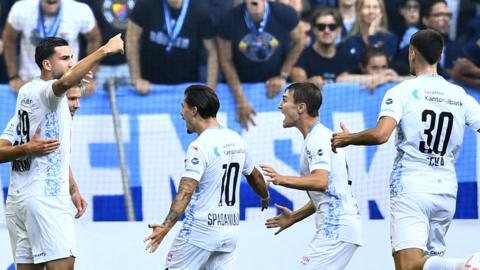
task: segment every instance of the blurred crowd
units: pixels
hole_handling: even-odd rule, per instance
[[[126,41],[126,54],[108,58],[93,71],[87,80],[86,94],[91,94],[109,78],[119,78],[132,84],[139,94],[148,96],[152,84],[176,84],[188,82],[204,82],[214,89],[218,81],[228,83],[236,102],[238,119],[245,128],[252,122],[255,110],[245,96],[241,83],[266,83],[266,96],[275,97],[287,82],[313,82],[319,86],[335,82],[357,82],[373,90],[380,84],[401,81],[409,78],[408,45],[410,37],[419,29],[428,28],[435,29],[444,36],[445,48],[438,68],[441,75],[473,88],[480,88],[480,0],[280,0],[274,1],[258,0],[18,0],[1,0],[0,8],[0,83],[10,84],[12,91],[17,92],[23,84],[39,74],[34,57],[34,49],[38,41],[48,36],[58,36],[67,40],[73,49],[75,58],[80,59],[120,32]]]

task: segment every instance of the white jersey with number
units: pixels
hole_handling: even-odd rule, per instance
[[[397,123],[397,138],[396,147],[398,152],[391,177],[390,189],[392,196],[402,193],[420,192],[427,193],[450,194],[456,196],[457,192],[457,185],[456,174],[454,165],[462,144],[465,124],[476,130],[480,129],[480,105],[460,87],[450,83],[440,76],[429,74],[405,81],[387,91],[383,100],[379,117],[387,116],[393,118]]]
[[[185,163],[185,171],[183,176],[197,180],[198,184],[185,213],[186,217],[177,238],[186,240],[192,244],[209,251],[219,251],[230,252],[235,249],[240,221],[239,210],[240,197],[239,193],[241,174],[248,175],[253,171],[254,166],[248,155],[244,139],[233,131],[223,127],[209,127],[188,147]]]
[[[324,170],[328,171],[328,186],[326,190],[322,192],[312,191],[307,191],[316,209],[316,223],[318,236],[325,239],[342,241],[359,245],[362,245],[361,228],[361,219],[356,201],[351,192],[351,182],[349,178],[348,167],[343,149],[338,149],[336,154],[331,151],[330,140],[333,132],[320,123],[316,123],[312,128],[305,139],[303,150],[301,157],[301,175],[304,176],[310,175],[314,170]]]
[[[8,140],[14,145],[27,143],[34,135],[36,131],[40,126],[40,137],[45,139],[58,138],[61,142],[60,147],[50,154],[42,156],[27,155],[12,162],[12,168],[8,199],[16,201],[25,199],[30,196],[58,196],[69,195],[68,188],[70,156],[70,138],[71,120],[66,97],[55,97],[52,87],[54,80],[46,81],[37,78],[23,86],[18,94],[15,118],[11,120],[0,138]]]

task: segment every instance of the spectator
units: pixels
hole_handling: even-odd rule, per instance
[[[335,9],[331,8],[319,8],[314,12],[311,23],[314,26],[315,42],[312,46],[305,49],[302,53],[298,61],[290,74],[291,79],[296,82],[309,82],[314,83],[317,87],[321,88],[324,83],[328,83],[335,82],[338,75],[346,71],[350,71],[355,68],[355,63],[342,51],[337,49],[335,41],[341,32],[342,19],[339,12]]]
[[[360,69],[354,74],[344,73],[337,78],[337,82],[356,82],[366,86],[372,91],[381,85],[390,82],[398,82],[410,78],[409,76],[399,76],[394,70],[389,67],[389,61],[388,56],[382,48],[368,47],[365,51],[359,66]]]
[[[15,0],[2,0],[0,3],[0,83],[8,83],[8,78],[4,57],[3,41],[2,36],[3,31],[7,17],[9,11]]]
[[[200,52],[203,45],[207,51],[207,85],[215,90],[218,74],[218,64],[217,51],[214,39],[215,33],[212,19],[206,5],[200,1],[188,0],[145,0],[136,2],[135,6],[129,17],[127,29],[127,56],[132,81],[139,94],[148,94],[151,90],[151,83],[158,84],[176,84],[200,81]]]
[[[408,60],[409,46],[410,39],[413,34],[420,30],[420,24],[421,4],[420,0],[402,0],[401,6],[399,10],[401,15],[403,19],[404,24],[398,28],[400,32],[397,34],[401,37],[399,45],[399,49],[394,64],[394,68],[396,72],[402,75],[408,75],[410,72]]]
[[[476,89],[480,89],[480,35],[478,35],[476,39],[472,39],[465,47],[466,58],[460,58],[456,61],[454,66],[452,70],[452,78],[456,81]]]
[[[34,60],[35,46],[43,39],[50,36],[60,37],[68,41],[73,51],[74,61],[78,60],[79,49],[78,38],[79,34],[83,34],[87,41],[87,52],[92,54],[100,45],[100,33],[96,24],[94,16],[91,10],[86,4],[77,2],[72,0],[25,0],[16,2],[11,8],[3,34],[4,40],[5,58],[9,79],[9,83],[13,91],[17,93],[22,85],[35,77],[40,75],[40,71]],[[17,58],[17,45],[20,38],[19,61]],[[89,90],[93,91],[94,82]]]
[[[462,42],[450,39],[449,37],[450,25],[452,14],[449,10],[446,0],[427,0],[422,8],[422,22],[426,28],[435,30],[441,34],[444,38],[444,49],[439,64],[440,68],[438,73],[448,80],[451,76],[451,69],[453,68],[453,64],[458,58],[463,56],[463,46]]]
[[[394,58],[396,54],[398,40],[396,36],[387,31],[388,23],[383,0],[360,0],[357,2],[356,19],[349,36],[345,41],[345,47],[353,58],[359,63],[366,47],[383,47],[389,58],[389,60]]]
[[[304,20],[302,15],[306,12],[305,11],[304,5],[302,0],[277,0],[278,3],[289,5],[293,8],[294,8],[298,15],[300,19],[299,26],[304,34],[305,39],[304,41],[304,45],[309,47],[312,43],[312,38],[310,34],[311,30],[311,24],[307,21],[309,20]]]
[[[309,0],[312,8],[314,9],[318,7],[331,7],[333,8],[337,7],[337,0]]]
[[[93,12],[97,21],[101,34],[102,40],[102,44],[106,43],[109,39],[120,33],[125,37],[127,22],[127,16],[131,11],[135,4],[135,0],[116,1],[100,0],[79,0],[79,2],[83,2],[89,5]],[[129,80],[130,76],[128,66],[125,55],[121,54],[118,54],[104,59],[100,64],[95,74],[96,81],[99,85],[103,85],[108,78],[120,78]]]
[[[253,116],[256,112],[246,98],[241,83],[266,82],[268,98],[276,96],[285,84],[291,70],[303,48],[304,34],[299,25],[299,21],[294,9],[289,6],[264,0],[247,0],[244,4],[236,7],[229,12],[222,22],[218,39],[220,60],[223,72],[234,96],[237,108],[237,119],[244,128],[248,128],[249,123],[254,124]]]
[[[356,8],[355,6],[357,1],[355,0],[339,0],[338,3],[338,9],[340,13],[342,18],[343,24],[341,35],[341,38],[345,38],[348,34],[352,28],[356,18]],[[337,40],[339,43],[341,40],[339,37]]]

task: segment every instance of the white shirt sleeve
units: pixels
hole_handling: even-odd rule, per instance
[[[0,139],[3,139],[8,141],[13,145],[15,142],[17,137],[17,133],[16,128],[17,130],[18,117],[15,116],[11,118],[6,127],[0,136]]]
[[[465,118],[466,125],[472,128],[477,132],[480,128],[480,106],[478,102],[471,96],[470,95],[466,95],[465,103],[466,113],[466,120]]]
[[[77,16],[79,20],[79,32],[83,34],[89,33],[89,32],[93,30],[94,26],[96,25],[96,21],[93,13],[90,7],[87,5],[83,3],[75,3],[79,6],[76,9],[77,13],[82,15],[78,16]]]
[[[242,174],[245,175],[250,175],[252,172],[255,166],[252,158],[249,154],[247,150],[245,152],[245,162],[243,168]]]
[[[403,113],[403,102],[401,94],[400,96],[400,91],[395,91],[396,88],[391,88],[393,89],[388,90],[385,95],[382,102],[380,111],[378,119],[379,119],[384,116],[388,116],[394,119],[397,123],[398,124],[399,123]]]
[[[309,168],[310,173],[316,170],[320,169],[330,171],[331,165],[331,158],[330,141],[331,135],[324,132],[317,132],[314,134],[312,134],[307,142],[306,147],[307,153],[307,157]]]
[[[12,7],[8,15],[7,21],[16,31],[21,32],[25,23],[27,18],[24,18],[24,14],[23,9],[24,10],[23,6],[29,3],[25,3],[28,1],[17,1]]]
[[[185,170],[182,177],[186,177],[194,179],[199,182],[205,171],[207,164],[206,158],[200,147],[191,143],[187,151],[185,162]]]
[[[52,87],[53,83],[57,80],[51,80],[44,83],[40,86],[42,90],[38,92],[42,101],[45,102],[46,106],[50,109],[56,109],[58,105],[64,96],[64,95],[57,97],[54,92]]]

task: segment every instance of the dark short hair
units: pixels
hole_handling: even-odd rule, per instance
[[[442,3],[448,6],[448,4],[446,0],[425,0],[427,1],[423,1],[421,7],[421,18],[428,17],[431,15],[433,6],[439,3]]]
[[[65,40],[61,38],[55,37],[47,37],[47,38],[41,41],[40,42],[36,47],[35,52],[35,61],[39,68],[42,69],[42,61],[52,56],[55,52],[55,47],[68,46],[68,42]]]
[[[309,116],[316,117],[320,114],[318,112],[322,102],[322,97],[320,89],[315,84],[306,82],[304,83],[293,83],[287,87],[286,91],[293,90],[293,98],[295,104],[301,103],[305,103],[307,107],[307,112]]]
[[[311,16],[311,24],[312,26],[316,24],[316,20],[320,17],[328,16],[332,16],[334,18],[335,22],[339,27],[343,27],[343,20],[338,10],[334,8],[326,7],[320,7],[316,9],[315,9],[312,15]]]
[[[410,46],[413,46],[431,66],[436,63],[440,60],[444,44],[443,38],[441,34],[435,30],[431,29],[425,29],[417,32],[411,37],[410,42]]]
[[[214,90],[207,86],[203,85],[192,85],[185,89],[184,95],[184,99],[186,103],[190,108],[197,107],[197,110],[202,118],[206,119],[209,118],[215,118],[220,107],[219,100]]]
[[[390,65],[388,56],[383,47],[374,47],[368,46],[365,50],[362,56],[361,61],[362,66],[365,67],[367,66],[371,58],[378,56],[385,56],[387,60],[387,63]]]

